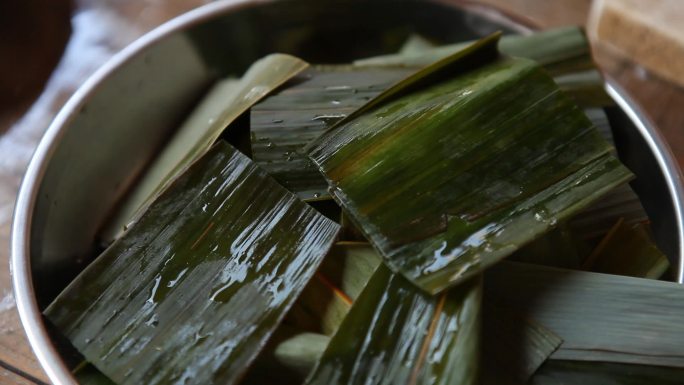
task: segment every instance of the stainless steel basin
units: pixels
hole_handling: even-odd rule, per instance
[[[96,233],[141,170],[214,78],[231,73],[239,74],[257,58],[274,51],[293,53],[313,62],[345,62],[354,58],[390,52],[401,43],[399,38],[414,30],[446,43],[479,37],[497,30],[524,32],[529,30],[509,17],[493,10],[454,0],[298,1],[241,1],[227,0],[212,3],[172,20],[146,35],[124,50],[91,77],[67,103],[49,127],[30,164],[19,194],[12,231],[11,255],[14,290],[21,319],[35,353],[54,384],[76,384],[61,350],[46,327],[41,311],[97,251]],[[660,245],[675,263],[681,281],[684,238],[682,203],[684,197],[680,173],[669,150],[660,136],[621,90],[609,82],[606,87],[620,107],[610,111],[621,158],[639,176],[633,185],[650,215]]]

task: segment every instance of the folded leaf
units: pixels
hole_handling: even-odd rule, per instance
[[[224,129],[253,105],[269,93],[308,67],[307,63],[295,57],[282,54],[272,54],[261,59],[253,64],[240,80],[228,79],[220,81],[213,87],[174,135],[162,151],[143,174],[139,182],[129,194],[101,235],[103,241],[110,242],[120,236],[131,221],[135,220],[168,185],[171,181],[177,177],[193,162],[206,152],[219,137]]]
[[[684,291],[679,284],[653,280],[561,269],[511,262],[503,262],[488,271],[485,277],[485,301],[497,301],[515,309],[528,318],[532,319],[559,336],[564,343],[551,355],[550,360],[604,362],[678,368],[684,368],[684,308],[676,305],[684,301]]]
[[[188,384],[233,383],[238,381],[311,277],[332,244],[338,230],[338,225],[324,217],[280,186],[240,152],[226,144],[220,143],[171,185],[130,230],[86,268],[58,297],[44,313],[84,356],[106,375],[119,384],[157,384],[173,382]]]
[[[398,98],[355,118],[343,122],[311,144],[310,156],[329,181],[333,196],[383,256],[388,266],[430,293],[440,292],[506,256],[632,176],[610,153],[611,149],[584,115],[533,62],[523,59],[493,59],[486,46],[463,53],[462,60],[479,64],[474,67],[463,66],[451,79]],[[487,56],[478,62],[471,58],[481,53]],[[401,89],[392,94],[405,94]]]
[[[332,338],[318,364],[307,381],[307,385],[362,384],[406,384],[410,385],[427,384],[477,384],[480,324],[480,305],[481,281],[478,277],[436,297],[432,297],[417,289],[401,276],[393,274],[382,265],[375,273]]]

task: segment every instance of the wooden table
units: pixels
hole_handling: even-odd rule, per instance
[[[208,1],[196,0],[74,0],[25,0],[21,2],[0,2],[0,88],[0,157],[0,264],[5,267],[0,270],[0,384],[41,384],[49,381],[35,359],[27,343],[16,312],[8,269],[10,224],[15,197],[23,174],[34,148],[56,112],[83,81],[112,55],[139,36],[168,19]],[[596,56],[603,69],[630,93],[667,138],[680,163],[684,165],[684,137],[681,133],[684,126],[684,90],[655,77],[636,66],[597,49]],[[483,0],[482,2],[500,6],[506,10],[524,15],[542,28],[584,23],[592,0]]]

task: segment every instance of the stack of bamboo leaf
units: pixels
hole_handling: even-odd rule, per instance
[[[653,245],[639,200],[625,183],[633,177],[617,158],[610,142],[610,127],[601,108],[609,102],[581,31],[573,27],[524,36],[490,36],[476,42],[436,48],[420,37],[413,37],[399,54],[366,59],[346,65],[311,65],[289,55],[273,54],[255,63],[242,78],[219,81],[156,158],[101,237],[112,242],[46,309],[45,314],[83,358],[74,371],[82,383],[151,384],[588,384],[676,384],[684,369],[684,311],[675,306],[684,296],[679,285],[658,280],[668,268],[667,258]],[[252,138],[247,145],[217,139],[248,113]],[[602,224],[586,231],[576,224],[599,218]]]

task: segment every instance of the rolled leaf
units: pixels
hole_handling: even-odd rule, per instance
[[[375,273],[332,338],[318,364],[307,381],[306,385],[363,384],[406,384],[410,385],[427,384],[458,384],[462,385],[477,384],[479,353],[481,279],[476,278],[436,297],[432,297],[420,291],[399,275],[393,274],[382,265]]]
[[[172,184],[129,231],[86,268],[50,305],[45,314],[85,357],[115,382],[121,384],[158,384],[174,382],[187,384],[236,383],[240,378],[316,270],[336,236],[338,225],[321,215],[287,191],[238,151],[227,144],[220,143]]]
[[[256,61],[240,80],[228,79],[220,81],[212,88],[174,135],[162,151],[142,175],[140,181],[129,194],[101,235],[102,240],[108,243],[120,236],[129,224],[144,211],[161,192],[193,162],[206,152],[219,137],[225,128],[257,102],[269,93],[308,67],[307,63],[295,57],[282,54],[273,54]]]
[[[479,63],[473,67],[464,66],[452,79],[398,98],[355,118],[343,122],[311,144],[310,156],[329,181],[333,196],[383,256],[389,267],[430,293],[438,293],[503,258],[633,176],[610,152],[611,148],[584,115],[533,62],[523,59],[493,59],[486,44],[463,54],[461,60]],[[482,53],[485,57],[478,61],[471,58]],[[405,94],[400,89],[391,94]]]
[[[550,360],[601,362],[684,368],[684,309],[676,304],[684,302],[684,290],[676,283],[579,271],[559,269],[513,262],[503,262],[486,272],[485,301],[500,302],[519,311],[524,317],[532,319],[559,336],[564,342],[551,356]]]

